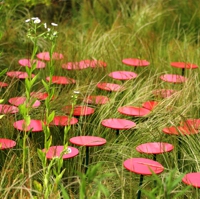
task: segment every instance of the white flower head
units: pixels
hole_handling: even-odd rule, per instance
[[[55,31],[54,33],[53,31],[53,36],[56,36],[57,35],[57,31]]]
[[[33,20],[40,19],[38,17],[34,17],[30,18]]]
[[[34,20],[34,24],[38,24],[42,21],[38,18]]]
[[[50,28],[47,28],[47,31],[50,32]]]
[[[47,24],[45,23],[43,24],[45,29],[47,28]]]
[[[27,23],[30,22],[30,19],[28,19],[24,21]]]
[[[67,152],[66,150],[65,154],[68,154],[72,152],[71,148],[67,148]]]
[[[76,91],[76,90],[72,93],[76,94],[80,94],[80,91]]]
[[[59,25],[55,23],[51,23],[52,26],[57,26]]]

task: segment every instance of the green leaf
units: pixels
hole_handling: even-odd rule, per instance
[[[4,102],[4,99],[0,99],[0,104]]]
[[[34,84],[38,76],[39,75],[35,75],[31,80],[30,82],[31,86],[31,88]]]
[[[3,70],[0,72],[0,77],[4,75],[7,71],[8,69],[7,68]]]
[[[34,189],[41,193],[43,188],[42,187],[41,183],[37,182],[39,181],[34,180],[33,183]]]
[[[43,80],[42,79],[42,83],[45,88],[46,91],[49,92],[49,85]]]
[[[55,111],[52,111],[50,115],[48,117],[47,122],[48,124],[54,119],[55,115]]]
[[[0,119],[1,119],[6,115],[0,115]]]
[[[25,86],[28,91],[29,92],[30,92],[31,84],[30,80],[27,78],[25,80]]]
[[[70,199],[70,198],[66,190],[62,184],[61,185],[61,190],[63,198],[64,199]]]
[[[46,159],[45,154],[41,149],[37,149],[37,152],[38,156],[42,163],[43,165],[45,162],[45,157]]]

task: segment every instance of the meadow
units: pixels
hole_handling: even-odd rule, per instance
[[[107,199],[122,199],[137,198],[139,187],[140,175],[131,172],[124,168],[123,162],[130,158],[144,158],[153,159],[152,155],[139,153],[136,149],[138,145],[149,142],[166,142],[172,144],[175,148],[170,152],[157,155],[157,161],[164,167],[164,171],[158,175],[144,176],[144,181],[141,187],[141,199],[156,199],[196,199],[200,198],[199,189],[182,183],[182,179],[187,173],[200,171],[200,149],[198,133],[185,135],[169,135],[162,132],[164,128],[173,126],[177,128],[187,120],[200,118],[200,68],[192,69],[185,69],[184,74],[188,81],[179,84],[162,81],[160,76],[166,74],[173,74],[182,75],[182,70],[171,66],[171,62],[192,63],[199,66],[200,48],[199,33],[200,5],[197,0],[186,1],[158,0],[77,0],[69,1],[25,0],[18,2],[9,0],[0,2],[0,81],[9,85],[0,88],[1,97],[0,104],[9,104],[9,98],[22,96],[26,98],[25,102],[19,106],[19,112],[12,114],[0,113],[0,138],[12,139],[16,142],[16,146],[10,149],[0,150],[0,199],[20,199],[24,198],[45,199]],[[90,148],[89,166],[86,174],[84,165],[86,152],[84,146],[76,146],[70,143],[70,137],[81,136],[96,136],[106,139],[106,145]],[[50,125],[54,117],[58,115],[73,117],[73,110],[77,105],[88,106],[95,109],[94,114],[78,117],[78,124],[62,127]],[[63,160],[61,156],[48,161],[43,150],[57,145],[63,145],[65,150],[70,146],[76,147],[80,152],[75,158]],[[119,114],[118,107],[129,106],[141,107],[145,101],[155,101],[159,104],[148,114],[143,117],[136,117]],[[110,118],[126,119],[136,123],[136,127],[126,130],[120,130],[118,137],[115,130],[103,126],[102,121]],[[38,59],[37,55],[42,52],[49,52],[49,61],[44,61],[46,68],[36,69],[36,62],[30,67],[19,66],[19,59]],[[90,65],[80,70],[67,70],[62,68],[63,64],[79,62],[85,60],[97,60],[96,68]],[[136,78],[124,81],[113,79],[108,75],[114,71],[129,71],[137,74]],[[145,67],[135,67],[124,64],[122,60],[128,58],[147,60],[150,64]],[[123,86],[123,90],[112,92],[100,89],[96,86],[102,82],[112,83]],[[96,96],[101,95],[110,98],[106,104],[91,104],[84,101],[89,95]],[[61,76],[75,79],[75,84],[62,85],[53,83],[53,76]],[[49,94],[45,100],[41,100],[38,108],[31,107],[36,100],[30,93],[41,92]],[[32,132],[33,129],[25,130],[33,119],[43,121],[41,132]],[[27,79],[12,78],[7,75],[9,71],[19,71],[28,73]],[[156,96],[154,92],[160,89],[172,89],[177,91],[168,97]],[[21,131],[16,129],[13,124],[20,120],[25,120],[25,125]],[[64,55],[62,59],[54,60],[54,52]],[[72,107],[69,112],[65,110],[66,105]]]

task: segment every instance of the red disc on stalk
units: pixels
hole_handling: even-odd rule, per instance
[[[149,114],[151,111],[145,108],[140,107],[128,106],[123,106],[125,107],[120,107],[118,108],[118,112],[125,115],[137,117],[143,117]]]
[[[91,104],[95,104],[100,105],[105,104],[109,102],[109,98],[105,96],[99,95],[97,96],[90,96],[86,97],[83,101],[86,103]]]
[[[36,92],[32,92],[29,94],[33,97],[37,98],[39,100],[44,100],[48,97],[48,93]]]
[[[65,64],[62,64],[62,68],[68,70],[81,70],[89,67],[89,65],[88,65],[83,62],[69,62]]]
[[[150,65],[150,63],[148,61],[134,58],[125,58],[127,59],[123,59],[122,62],[122,63],[130,66],[138,67],[141,66],[139,67],[144,67]]]
[[[73,117],[70,118],[69,116],[55,116],[53,120],[50,124],[50,125],[54,126],[52,125],[57,126],[64,126],[73,125],[78,123],[78,119]]]
[[[14,128],[18,129],[18,130],[26,132],[28,131],[35,132],[39,132],[43,131],[42,126],[42,121],[40,120],[31,120],[29,125],[27,127],[25,121],[26,120],[21,120],[14,122],[14,125],[13,123]]]
[[[144,108],[148,109],[149,110],[153,110],[158,104],[158,102],[156,101],[147,101],[143,103],[142,106]]]
[[[170,126],[172,127],[167,127],[162,130],[165,134],[176,135],[186,135],[197,134],[198,132],[199,131],[193,128],[189,128],[186,126],[181,126],[175,127],[177,126]]]
[[[108,76],[114,79],[119,80],[128,80],[136,78],[138,75],[136,73],[128,71],[113,71],[115,72],[111,72]]]
[[[19,111],[19,109],[15,106],[10,105],[6,104],[0,104],[0,113],[3,114],[12,114],[20,112]]]
[[[36,63],[36,68],[38,69],[45,68],[46,64],[44,62],[37,60],[34,59],[34,61],[33,59],[31,64],[31,59],[20,59],[18,62],[20,65],[26,67],[26,66],[30,68],[32,67],[32,65]]]
[[[78,136],[76,137],[70,138],[69,142],[70,141],[73,144],[80,146],[86,146],[90,147],[97,146],[101,146],[105,144],[106,144],[106,139],[100,137],[92,136]]]
[[[70,84],[75,84],[76,82],[74,79],[62,76],[53,76],[52,79],[52,83],[65,85]],[[50,81],[50,77],[47,77],[46,80],[49,81]]]
[[[135,123],[129,120],[116,118],[112,118],[108,119],[105,119],[100,123],[104,126],[108,128],[109,128],[117,130],[125,130],[130,129],[135,127],[136,125]]]
[[[183,124],[183,126],[185,126],[189,128],[200,129],[200,119],[187,119]]]
[[[166,82],[173,83],[182,83],[186,81],[188,79],[183,76],[174,74],[166,74],[161,76],[160,75],[160,79]]]
[[[152,175],[152,173],[159,174],[163,172],[164,168],[161,164],[156,161],[144,158],[130,158],[132,159],[127,159],[123,164],[126,169],[137,174],[144,175]]]
[[[16,142],[10,139],[0,138],[0,150],[2,150],[12,148],[16,146]]]
[[[167,98],[171,96],[178,91],[170,89],[169,89],[157,89],[159,90],[155,90],[151,92],[157,97],[163,98]]]
[[[46,158],[49,159],[50,159],[62,156],[62,159],[67,159],[72,158],[78,155],[79,153],[78,149],[77,149],[73,147],[68,146],[65,150],[67,152],[64,152],[64,146],[51,146],[47,152],[45,152],[47,150],[45,149],[42,150],[45,154],[46,153]]]
[[[73,111],[72,115],[73,114],[75,116],[85,116],[93,114],[95,110],[93,108],[86,106],[75,106],[73,110],[72,111],[72,106],[70,105],[66,106],[62,109],[68,114],[72,113],[70,112]]]
[[[26,100],[26,97],[13,97],[15,98],[11,98],[8,100],[10,104],[15,105],[13,106],[18,106],[24,104]],[[30,104],[32,104],[32,108],[36,108],[40,106],[40,104],[41,104],[39,100],[35,100],[31,99]],[[33,104],[31,103],[34,102]]]
[[[82,60],[79,62],[91,68],[106,67],[107,65],[108,64],[103,61],[99,60]]]
[[[120,84],[108,83],[98,83],[97,86],[99,89],[109,91],[114,91],[115,92],[124,90],[123,86],[119,85]]]
[[[6,87],[8,87],[8,84],[4,82],[0,82],[0,86],[1,88]]]
[[[198,66],[194,64],[190,63],[180,62],[171,62],[171,66],[174,67],[184,69],[194,69],[198,68]]]
[[[174,148],[174,146],[172,144],[160,142],[152,142],[150,143],[145,143],[140,145],[136,147],[136,150],[141,153],[150,154],[160,154],[165,152],[169,152],[173,150]]]
[[[184,176],[182,180],[182,182],[188,185],[190,185],[196,188],[200,188],[200,172],[196,172],[192,173],[189,173]]]
[[[28,78],[28,74],[26,72],[16,71],[10,71],[6,73],[7,75],[8,76],[12,78],[24,79]],[[31,75],[32,79],[35,75],[33,74]]]
[[[50,61],[50,56],[49,52],[42,52],[37,54],[37,58],[42,60],[49,61]],[[65,57],[61,54],[56,52],[54,52],[52,56],[52,59],[55,60],[61,60]]]

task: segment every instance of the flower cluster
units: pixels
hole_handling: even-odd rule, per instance
[[[46,30],[42,33],[38,35],[36,35],[36,30],[42,26],[41,21],[38,17],[33,17],[24,21],[27,23],[29,23],[30,26],[29,27],[27,36],[29,36],[27,37],[33,40],[33,38],[38,37],[36,38],[43,37],[46,39],[48,39],[52,41],[53,40],[57,37],[58,32],[54,30],[54,27],[56,27],[59,25],[55,23],[51,23],[52,28],[47,27],[47,23],[43,23],[43,25],[45,29]]]

